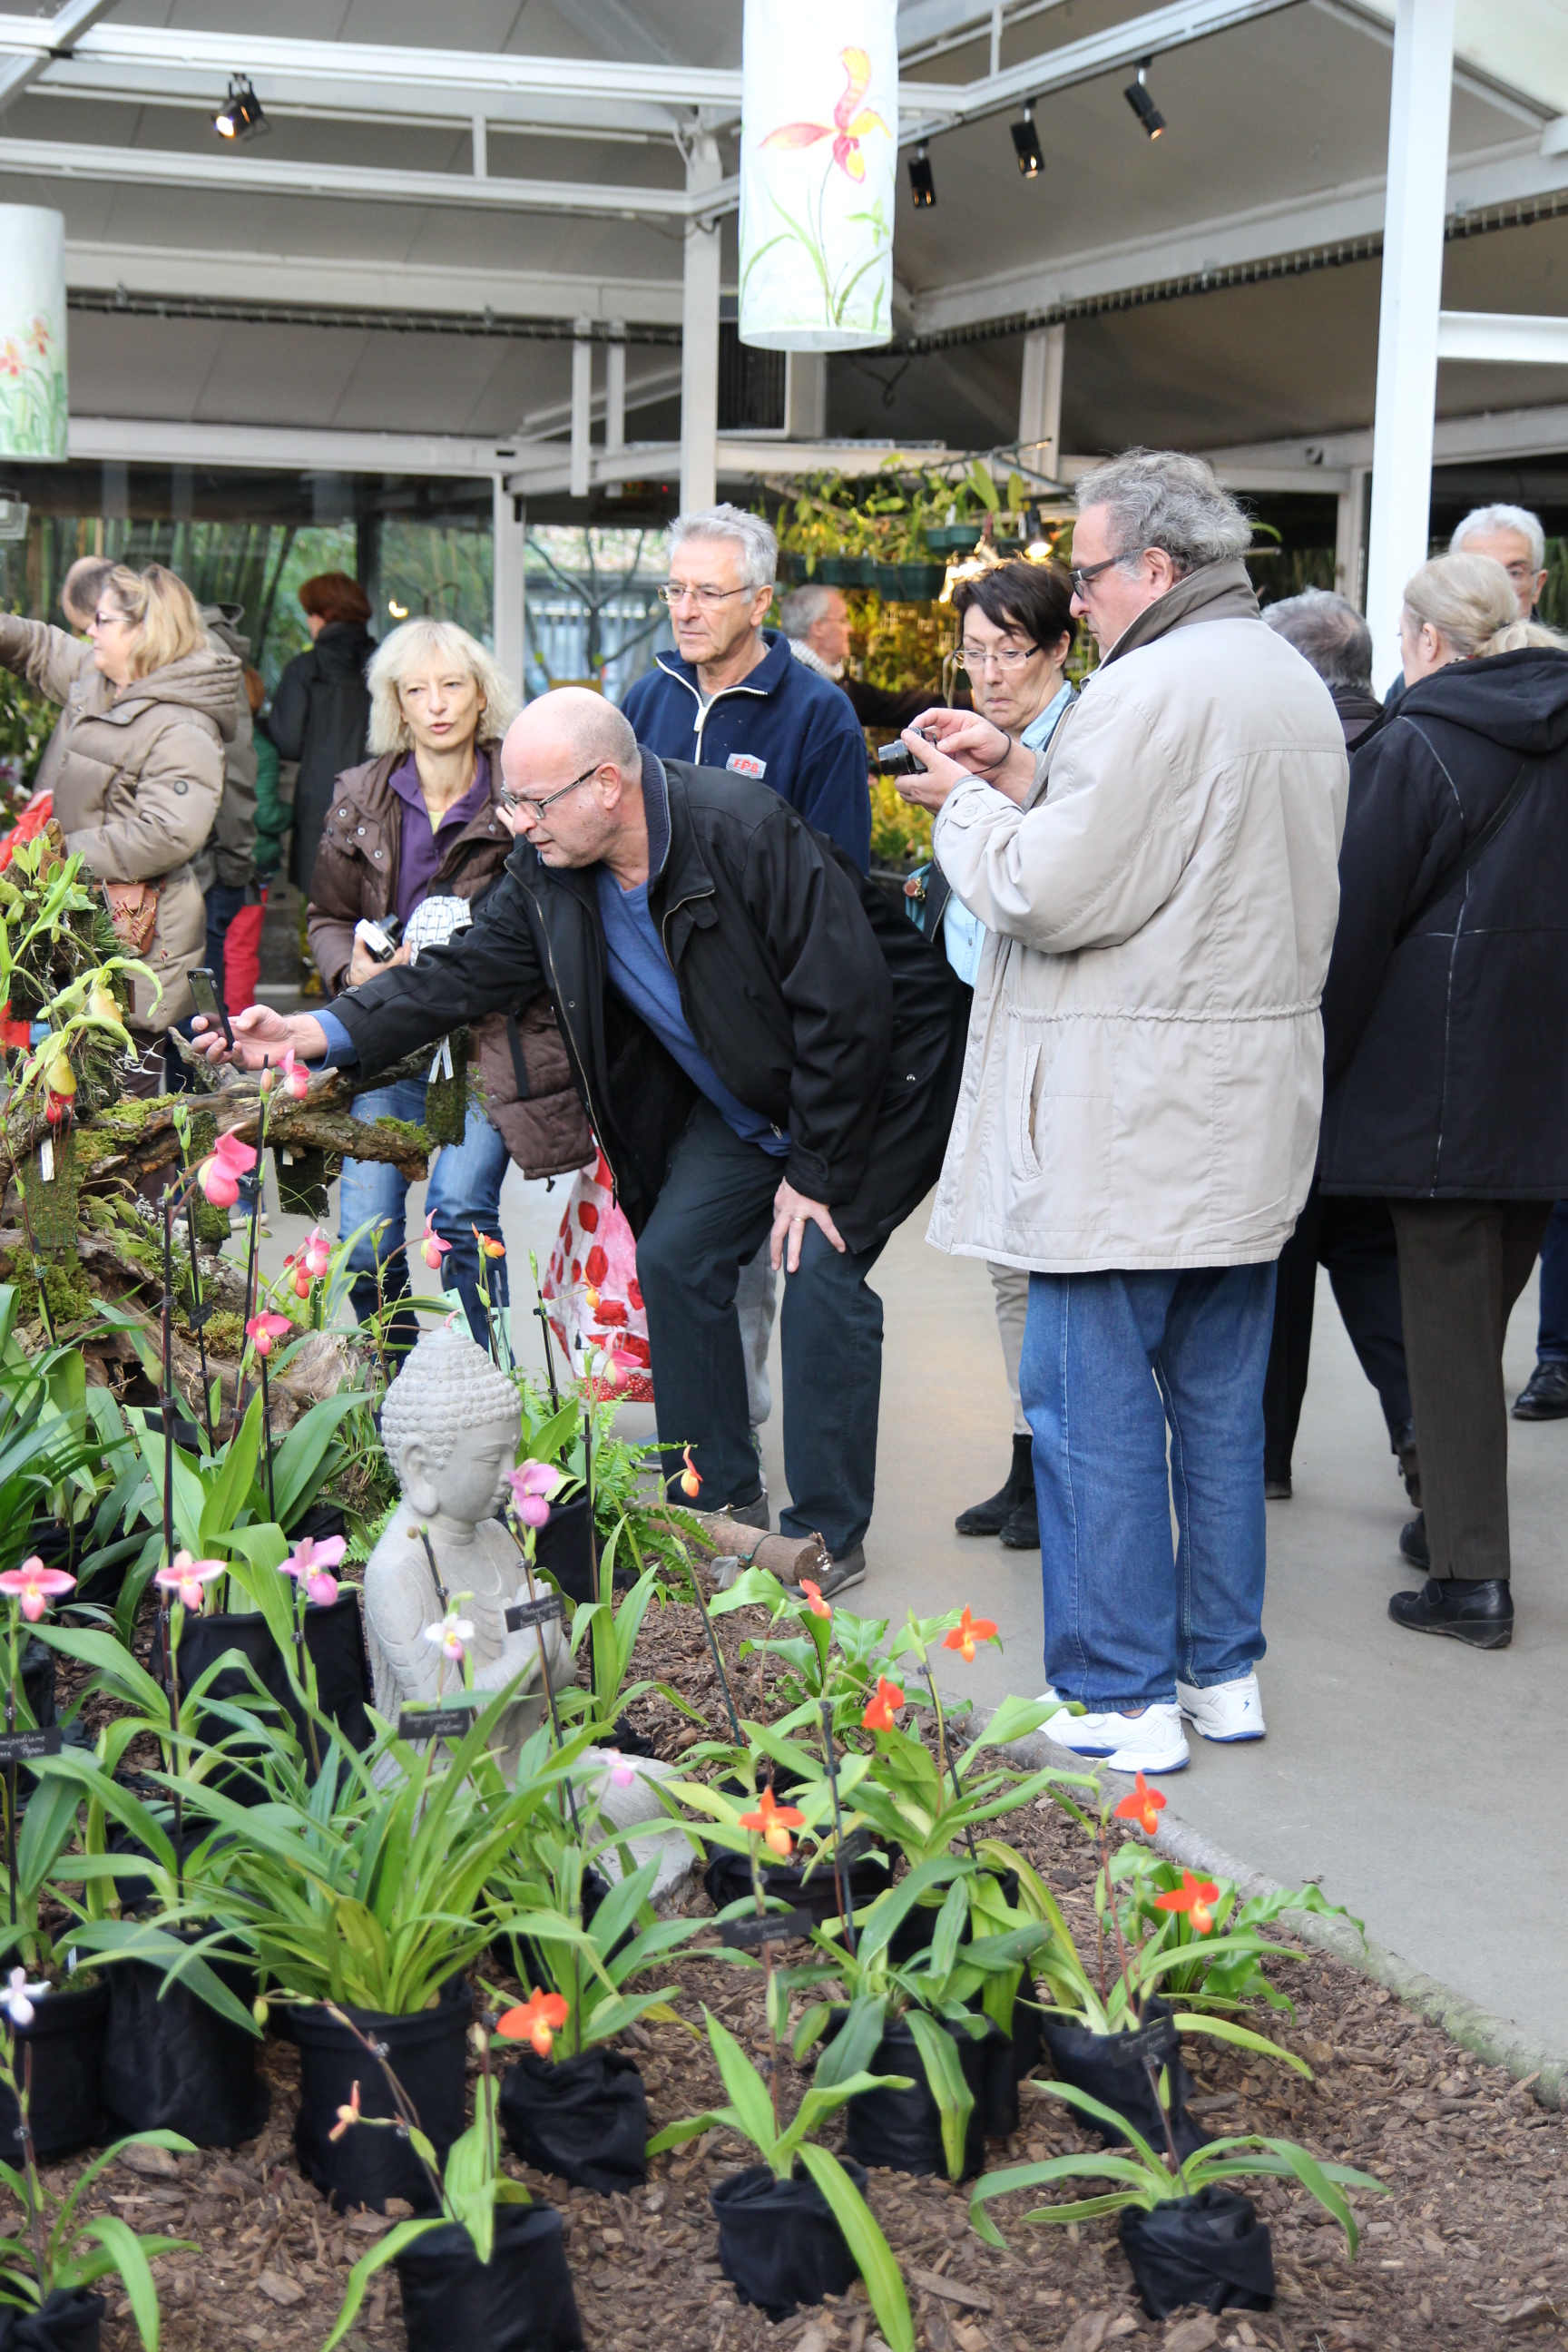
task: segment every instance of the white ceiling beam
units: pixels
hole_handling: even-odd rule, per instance
[[[830,469],[850,476],[871,475],[897,458],[900,444],[875,442],[799,442],[739,434],[719,436],[717,470],[720,480],[744,480],[762,476],[801,477]],[[589,477],[593,487],[654,478],[679,479],[680,448],[678,443],[631,443],[617,450],[595,449]],[[519,495],[539,496],[567,492],[569,486],[569,451],[563,442],[531,450],[522,467],[508,474],[504,487]],[[906,444],[917,463],[942,463],[951,454],[943,443]]]
[[[1207,275],[1382,234],[1384,211],[1384,179],[1379,175],[1305,199],[1294,198],[1211,219],[1171,227],[1157,235],[1081,250],[1006,272],[925,289],[915,298],[914,332],[924,334],[976,325],[1018,314],[1034,316],[1136,288]],[[1456,162],[1448,176],[1447,205],[1450,216],[1568,189],[1568,155],[1545,155],[1534,142]]]
[[[1553,104],[1476,67],[1468,65],[1456,54],[1452,70],[1454,88],[1500,109],[1527,125],[1538,126],[1557,111]],[[1392,7],[1381,10],[1374,0],[1310,0],[1315,10],[1375,41],[1386,52],[1392,52],[1394,29]]]
[[[491,476],[517,461],[520,445],[514,438],[500,441],[434,435],[354,432],[321,428],[283,428],[186,421],[71,416],[68,425],[68,457],[91,461],[188,465],[270,470],[422,474],[444,477]]]
[[[122,285],[129,294],[233,302],[237,289],[258,302],[304,303],[353,310],[481,313],[488,310],[500,317],[618,319],[640,325],[679,325],[681,315],[681,279],[605,278],[582,274],[491,270],[467,266],[422,266],[406,262],[216,248],[175,248],[67,240],[67,288],[113,294]]]
[[[1435,430],[1434,463],[1439,467],[1507,461],[1568,453],[1568,404],[1562,403],[1438,418]],[[1336,469],[1363,468],[1372,463],[1373,434],[1369,426],[1319,437],[1233,446],[1205,452],[1215,467],[1228,474],[1261,466],[1293,473],[1297,487],[1308,490]]]
[[[1568,367],[1568,317],[1444,310],[1439,313],[1437,341],[1438,360],[1517,364],[1549,364]]]
[[[46,52],[13,56],[0,68],[0,114],[4,113],[21,93],[39,77],[53,58],[70,52],[79,39],[115,5],[115,0],[64,0],[47,24],[48,41]]]
[[[521,179],[274,160],[253,152],[188,153],[95,144],[0,138],[0,173],[189,188],[234,189],[310,198],[459,207],[473,210],[532,211],[614,217],[687,220],[732,210],[738,202],[739,181],[731,179],[700,196],[679,187],[664,189]]]

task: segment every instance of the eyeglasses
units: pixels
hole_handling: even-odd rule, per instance
[[[1124,552],[1115,554],[1091,565],[1071,568],[1069,574],[1074,593],[1080,599],[1084,596],[1089,584],[1111,567],[1127,560]]]
[[[981,648],[962,645],[959,653],[960,664],[970,676],[982,674],[990,665],[994,665],[1005,674],[1016,673],[1043,650],[1037,644],[1026,648],[1005,647]]]
[[[500,796],[503,805],[510,810],[519,810],[530,812],[533,820],[540,820],[550,807],[599,772],[602,762],[575,778],[573,782],[541,799],[511,793],[503,789]]]
[[[1528,562],[1518,561],[1505,564],[1504,568],[1511,580],[1520,584],[1532,581],[1536,575],[1536,567]]]
[[[756,593],[754,590],[744,587],[723,591],[709,585],[694,586],[682,583],[665,583],[658,587],[658,593],[664,604],[673,607],[685,600],[694,601],[702,609],[710,609],[738,595]]]

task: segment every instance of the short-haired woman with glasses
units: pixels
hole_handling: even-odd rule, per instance
[[[958,584],[952,598],[961,629],[960,655],[976,714],[1032,751],[1043,749],[1076,694],[1065,673],[1077,634],[1069,574],[1058,565],[1014,561]],[[1020,1402],[1019,1372],[1029,1286],[1028,1271],[990,1262],[997,1320],[1014,1410],[1013,1457],[1007,1479],[998,1492],[957,1516],[956,1529],[964,1535],[997,1535],[1007,1549],[1037,1549],[1039,1533],[1029,1426]],[[984,926],[960,902],[935,860],[905,887],[921,891],[916,919],[933,944],[938,938],[959,980],[973,989],[984,939]]]
[[[392,923],[401,932],[430,899],[476,901],[497,879],[513,845],[500,811],[500,741],[517,701],[488,651],[458,625],[422,617],[405,622],[378,647],[369,667],[371,761],[338,775],[310,883],[310,941],[330,997],[411,956],[402,937],[389,956],[378,956],[357,927]],[[495,1013],[479,1024],[474,1039],[489,1117],[470,1097],[462,1141],[442,1146],[432,1166],[426,1202],[437,1238],[447,1246],[441,1262],[442,1286],[459,1295],[475,1337],[483,1340],[488,1327],[479,1279],[479,1236],[500,1241],[499,1197],[510,1151],[529,1177],[574,1171],[591,1157],[591,1145],[553,1019],[542,1000],[519,1018]],[[343,1161],[340,1231],[343,1239],[374,1220],[352,1254],[353,1307],[362,1321],[376,1311],[378,1290],[389,1303],[407,1297],[406,1181],[391,1164]],[[427,1081],[416,1076],[374,1087],[354,1099],[355,1116],[423,1122]],[[495,1255],[486,1266],[489,1303],[507,1302],[506,1260]],[[412,1311],[395,1318],[395,1346],[409,1346],[416,1334]]]

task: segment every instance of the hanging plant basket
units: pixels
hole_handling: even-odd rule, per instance
[[[781,584],[787,586],[800,583],[807,578],[807,558],[794,551],[781,550],[777,557],[776,578]]]
[[[1184,2305],[1194,2305],[1215,2314],[1227,2308],[1266,2310],[1273,2305],[1275,2284],[1269,2231],[1247,2197],[1211,2185],[1194,2196],[1122,2213],[1118,2231],[1146,2313],[1158,2321]]]
[[[319,1223],[329,1213],[329,1184],[341,1170],[341,1158],[321,1150],[277,1144],[271,1146],[280,1213],[305,1216]]]
[[[646,2141],[648,2136],[646,2091],[642,2075],[632,2059],[603,2043],[573,2057],[543,2059],[525,2049],[502,2078],[499,2116],[510,2147],[520,2160],[605,2196],[640,2185],[647,2178]]]
[[[772,2322],[782,2321],[802,2305],[819,2305],[826,2294],[844,2295],[859,2273],[826,2199],[798,2162],[793,2179],[780,2181],[767,2165],[752,2166],[719,2182],[710,2192],[710,2202],[719,2224],[719,2261],[742,2303],[758,2306]],[[844,2169],[863,2199],[868,2178],[860,2163],[842,2159]]]
[[[885,602],[926,602],[939,596],[945,576],[944,563],[914,562],[893,564],[879,564],[876,567],[875,588]]]
[[[20,1178],[28,1231],[35,1251],[49,1255],[74,1252],[79,1220],[79,1170],[76,1154],[74,1126],[65,1121],[59,1129],[45,1136],[21,1168]]]
[[[876,575],[879,568],[874,559],[867,556],[824,556],[818,560],[815,577],[824,584],[842,588],[868,588],[876,585]]]
[[[391,2117],[396,2114],[384,2074],[353,2034],[318,2005],[300,2004],[288,2011],[300,2059],[300,2103],[295,2126],[295,2145],[301,2168],[340,2211],[363,2204],[383,2212],[390,2197],[404,2198],[417,2214],[437,2210],[426,2171],[402,2134],[384,2129],[351,2131],[334,2143],[330,2137],[340,2105],[349,2103],[356,2081],[363,2115]],[[386,2057],[441,2164],[464,2127],[465,2056],[472,1998],[460,1978],[447,1990],[437,2007],[398,2017],[342,2004],[345,2015],[385,2050]]]
[[[53,1991],[36,2000],[33,2023],[14,2029],[19,2070],[24,2051],[32,2053],[30,2117],[36,2154],[40,2161],[52,2161],[90,2143],[98,2135],[101,2111],[101,2073],[109,2001],[108,1985],[101,1978],[92,1985]],[[12,2094],[0,2085],[0,2157],[16,2166],[21,2163],[19,2108]]]
[[[467,2230],[456,2223],[422,2233],[395,2262],[402,2294],[408,2352],[581,2352],[584,2340],[563,2243],[561,2217],[553,2208],[537,2203],[531,2206],[501,2205],[495,2211],[491,2261],[481,2264]]]
[[[981,526],[977,520],[927,527],[924,532],[926,544],[933,554],[957,555],[972,551],[980,537]]]

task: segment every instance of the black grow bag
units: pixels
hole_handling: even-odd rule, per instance
[[[1193,2081],[1180,2060],[1173,2011],[1167,2003],[1151,1999],[1144,2003],[1142,2025],[1134,2032],[1105,2035],[1047,2016],[1041,2021],[1041,2034],[1057,2076],[1125,2117],[1160,2156],[1166,2152],[1165,2127],[1146,2062],[1152,2063],[1156,2081],[1166,2065],[1170,2071],[1169,2128],[1182,2159],[1208,2144],[1208,2137],[1185,2112]],[[1085,2115],[1081,2120],[1112,2144],[1125,2144],[1125,2135]]]
[[[828,2202],[797,2160],[794,2179],[781,2182],[767,2166],[753,2166],[721,2180],[710,2190],[710,2201],[719,2223],[719,2257],[721,2270],[742,2304],[753,2305],[777,2323],[802,2305],[819,2305],[826,2294],[844,2295],[859,2273]],[[868,2176],[859,2162],[845,2161],[844,2168],[863,2198]]]
[[[302,2170],[340,2210],[363,2204],[383,2211],[389,2197],[403,2198],[421,2215],[440,2210],[428,2176],[405,2137],[395,2129],[352,2127],[334,2142],[329,2137],[357,2081],[363,2115],[391,2117],[397,2112],[381,2065],[322,2006],[297,2005],[288,2012],[300,2059],[300,2103],[295,2127],[296,2149]],[[342,2006],[344,2014],[382,2049],[441,2166],[463,2129],[466,2037],[473,2006],[467,1983],[458,1978],[436,2007],[401,2017]]]
[[[106,2299],[86,2289],[53,2291],[39,2309],[27,2313],[12,2306],[0,2305],[0,2352],[100,2352],[101,2323],[107,2310]]]
[[[947,1890],[942,1889],[935,1904],[916,1903],[891,1933],[888,1944],[889,1956],[895,1966],[904,1967],[930,1949]],[[1009,1869],[999,1875],[1003,1895],[1010,1906],[1016,1906],[1021,1887],[1016,1871]],[[972,1940],[972,1921],[966,1917],[960,1931],[961,1945]]]
[[[550,1518],[535,1534],[535,1568],[546,1571],[565,1597],[576,1603],[591,1603],[598,1599],[599,1543],[593,1527],[591,1498],[584,1493],[567,1502],[550,1506]],[[617,1568],[613,1572],[614,1591],[618,1593],[630,1590],[637,1580],[637,1570]]]
[[[269,2093],[256,2071],[261,2039],[222,2017],[184,1982],[173,1982],[160,1998],[166,1973],[155,1964],[127,1958],[108,1969],[109,2013],[102,2063],[102,2100],[115,2135],[158,2128],[175,2131],[199,2146],[236,2147],[260,2131],[268,2113]],[[227,1960],[209,1953],[202,1957],[239,2002],[248,2004],[257,1990],[256,1967],[247,1959]]]
[[[827,1853],[824,1852],[807,1874],[801,1864],[761,1860],[758,1870],[765,1895],[809,1911],[818,1924],[839,1916],[838,1879]],[[850,1909],[858,1912],[868,1906],[891,1883],[889,1868],[865,1831],[857,1831],[845,1841],[842,1862]],[[703,1886],[717,1911],[741,1899],[752,1904],[754,1895],[750,1853],[717,1849],[704,1870]],[[785,1767],[774,1767],[772,1784],[775,1799],[787,1803],[801,1778]],[[728,1775],[718,1784],[729,1796],[752,1796],[746,1781]]]
[[[984,2099],[985,2137],[1006,2137],[1019,2126],[1018,2085],[1040,2063],[1044,2052],[1037,1990],[1027,1970],[1020,1980],[1015,2000],[1010,2037],[999,2032],[984,2044],[988,2054]],[[977,2013],[983,2013],[983,1996],[977,1992],[971,2004]]]
[[[504,1932],[492,1938],[489,1953],[499,1968],[516,1976],[526,1992],[549,1982],[543,1951],[531,1939]],[[591,1927],[598,1911],[612,1891],[610,1880],[590,1864],[583,1868],[580,1885],[581,1916],[584,1928]],[[612,1948],[610,1958],[618,1955],[641,1932],[635,1920]]]
[[[502,2078],[499,2114],[509,2145],[519,2159],[604,2195],[640,2185],[647,2177],[647,2105],[643,2079],[634,2062],[620,2052],[599,2044],[574,2057],[543,2059],[525,2049]]]
[[[908,2076],[911,2088],[860,2093],[847,2102],[847,2147],[859,2163],[917,2174],[947,2176],[940,2110],[926,2081],[924,2066],[913,2034],[906,2021],[890,2023],[866,2070],[875,2074]],[[997,2028],[989,2022],[983,2037],[950,2026],[964,2080],[974,2098],[965,2134],[963,2178],[972,2178],[984,2168],[989,2075],[1008,2045]]]
[[[1269,2233],[1247,2197],[1211,2185],[1194,2196],[1162,2203],[1148,2210],[1129,2208],[1121,2218],[1118,2231],[1146,2312],[1157,2321],[1184,2305],[1195,2305],[1214,2314],[1227,2308],[1265,2310],[1271,2306],[1276,2290]]]
[[[97,2137],[101,2106],[100,2077],[109,1997],[108,1984],[101,1979],[91,1986],[51,1991],[36,2001],[32,2025],[14,2028],[17,2073],[21,2074],[25,2053],[31,2052],[30,2121],[35,2151],[40,2161],[50,2161],[86,2146]],[[0,2151],[14,2166],[21,2163],[19,2107],[11,2092],[0,2084]]]
[[[351,1746],[363,1752],[373,1738],[365,1707],[368,1692],[357,1596],[351,1591],[325,1608],[309,1602],[305,1618],[305,1643],[317,1671],[320,1707]],[[277,1702],[307,1748],[304,1715],[295,1701],[287,1665],[267,1623],[258,1612],[222,1612],[186,1616],[176,1653],[181,1697],[226,1652],[237,1651],[247,1660],[268,1696]],[[238,1738],[225,1751],[234,1761],[214,1778],[213,1784],[238,1802],[259,1801],[266,1792],[260,1778],[245,1768],[246,1742]],[[255,1689],[248,1676],[237,1667],[219,1671],[205,1694],[208,1703],[257,1704]],[[152,1665],[160,1682],[165,1677],[163,1641],[153,1638]],[[225,1727],[215,1722],[209,1728],[215,1739],[225,1737]]]
[[[491,2262],[480,2264],[467,2230],[453,2222],[424,2233],[394,2261],[402,2292],[408,2352],[580,2352],[584,2342],[558,2211],[537,2202],[531,2206],[506,2205],[496,2208]]]

